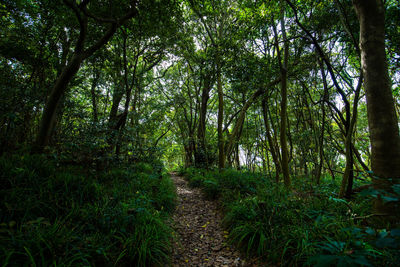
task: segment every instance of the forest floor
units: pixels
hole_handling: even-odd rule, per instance
[[[199,188],[190,188],[187,182],[183,178],[172,173],[171,177],[177,188],[178,200],[177,208],[173,216],[174,223],[175,237],[173,248],[172,266],[258,266],[245,261],[242,257],[240,253],[227,243],[228,232],[224,231],[221,225],[222,215],[215,200],[213,201],[206,200]]]

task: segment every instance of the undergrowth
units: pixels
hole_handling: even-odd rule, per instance
[[[2,266],[161,266],[169,261],[172,231],[166,222],[174,208],[176,197],[174,187],[168,176],[146,163],[139,163],[133,166],[117,166],[104,171],[87,170],[81,167],[59,167],[55,161],[50,160],[43,156],[25,156],[0,157],[0,257]]]
[[[337,190],[339,186],[336,181],[326,180],[319,186],[313,185],[304,178],[299,177],[293,178],[293,190],[287,190],[282,184],[278,184],[263,175],[229,169],[222,171],[207,171],[199,169],[189,168],[181,172],[188,180],[191,186],[200,187],[208,198],[219,199],[225,213],[223,224],[229,232],[229,241],[238,246],[247,256],[262,258],[271,263],[288,266],[397,266],[400,261],[400,229],[380,228],[374,228],[368,216],[370,212],[370,203],[365,194],[357,196],[351,201],[337,198]]]

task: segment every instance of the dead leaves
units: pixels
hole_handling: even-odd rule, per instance
[[[245,262],[241,258],[239,253],[226,245],[226,240],[228,233],[221,228],[221,216],[218,211],[216,203],[211,201],[205,201],[199,189],[193,189],[188,187],[187,182],[180,177],[172,176],[176,186],[179,200],[178,207],[175,212],[174,217],[174,227],[177,236],[173,253],[173,266],[244,266]]]

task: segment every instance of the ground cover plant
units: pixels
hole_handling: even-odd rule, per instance
[[[168,225],[169,215],[174,210],[175,200],[175,189],[167,173],[155,172],[151,164],[143,163],[127,166],[115,166],[103,171],[88,170],[80,167],[57,166],[57,162],[42,156],[14,155],[14,157],[0,157],[1,188],[0,215],[0,256],[3,266],[86,266],[90,265],[103,266],[138,266],[161,265],[169,261],[171,235],[172,231]]]
[[[248,256],[255,256],[263,258],[272,263],[288,266],[301,265],[316,266],[395,266],[399,263],[400,231],[399,225],[383,225],[377,226],[370,214],[370,202],[365,200],[371,194],[366,190],[350,201],[337,198],[337,190],[338,186],[335,181],[324,179],[321,185],[315,186],[300,177],[296,179],[295,190],[287,190],[283,184],[278,184],[270,178],[260,174],[229,169],[222,171],[208,171],[192,168],[180,172],[186,176],[191,186],[201,187],[206,197],[218,198],[224,211],[224,225],[229,232],[230,241],[238,246]],[[357,181],[357,186],[362,185]]]

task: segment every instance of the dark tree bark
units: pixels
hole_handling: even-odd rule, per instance
[[[389,180],[386,178],[394,178],[397,183],[400,178],[400,142],[398,124],[397,120],[389,75],[385,49],[385,12],[382,0],[354,0],[353,2],[360,24],[360,37],[361,61],[365,79],[364,84],[366,94],[368,122],[370,134],[371,150],[371,166],[375,176],[381,178],[373,180],[376,188],[380,188],[389,189]],[[377,201],[375,207],[377,211],[391,214],[395,211],[390,209],[390,205],[385,204],[381,201]]]
[[[98,122],[98,113],[97,102],[96,87],[97,87],[100,76],[100,72],[94,65],[94,75],[91,86],[91,96],[93,112],[93,122],[96,123]]]
[[[280,49],[279,45],[278,36],[277,30],[275,24],[273,28],[275,36],[275,40],[277,52],[281,75],[281,100],[280,107],[281,105],[280,116],[280,135],[281,157],[281,168],[283,176],[285,186],[289,188],[291,185],[291,181],[289,173],[289,154],[287,140],[287,131],[288,133],[287,121],[288,117],[287,112],[287,76],[288,68],[289,46],[286,34],[284,12],[283,6],[281,6],[281,17],[280,21],[283,41],[283,60],[282,58]]]
[[[200,110],[199,121],[197,131],[197,147],[195,157],[195,163],[197,167],[204,167],[208,168],[208,161],[209,163],[208,156],[205,142],[206,124],[206,118],[208,105],[208,101],[210,97],[210,92],[214,82],[212,77],[203,77],[203,86],[202,90]]]
[[[36,139],[36,143],[34,147],[33,152],[41,153],[45,147],[49,142],[52,130],[52,125],[56,117],[56,111],[59,104],[59,101],[66,89],[68,85],[78,71],[83,60],[82,55],[75,54],[69,63],[64,69],[61,74],[57,79],[55,84],[49,96],[44,109],[40,124],[39,132]]]
[[[275,148],[275,144],[273,139],[271,135],[271,129],[269,123],[268,113],[266,99],[263,99],[262,102],[263,115],[265,128],[266,128],[266,134],[269,147],[275,167],[276,182],[279,182],[279,178],[281,171],[280,164],[279,155],[276,149]]]
[[[218,62],[217,73],[217,80],[218,102],[218,117],[217,121],[218,125],[217,129],[218,135],[218,163],[219,169],[221,169],[225,168],[225,157],[224,148],[223,127],[223,116],[224,110],[223,91],[221,77],[221,68],[219,63]]]

